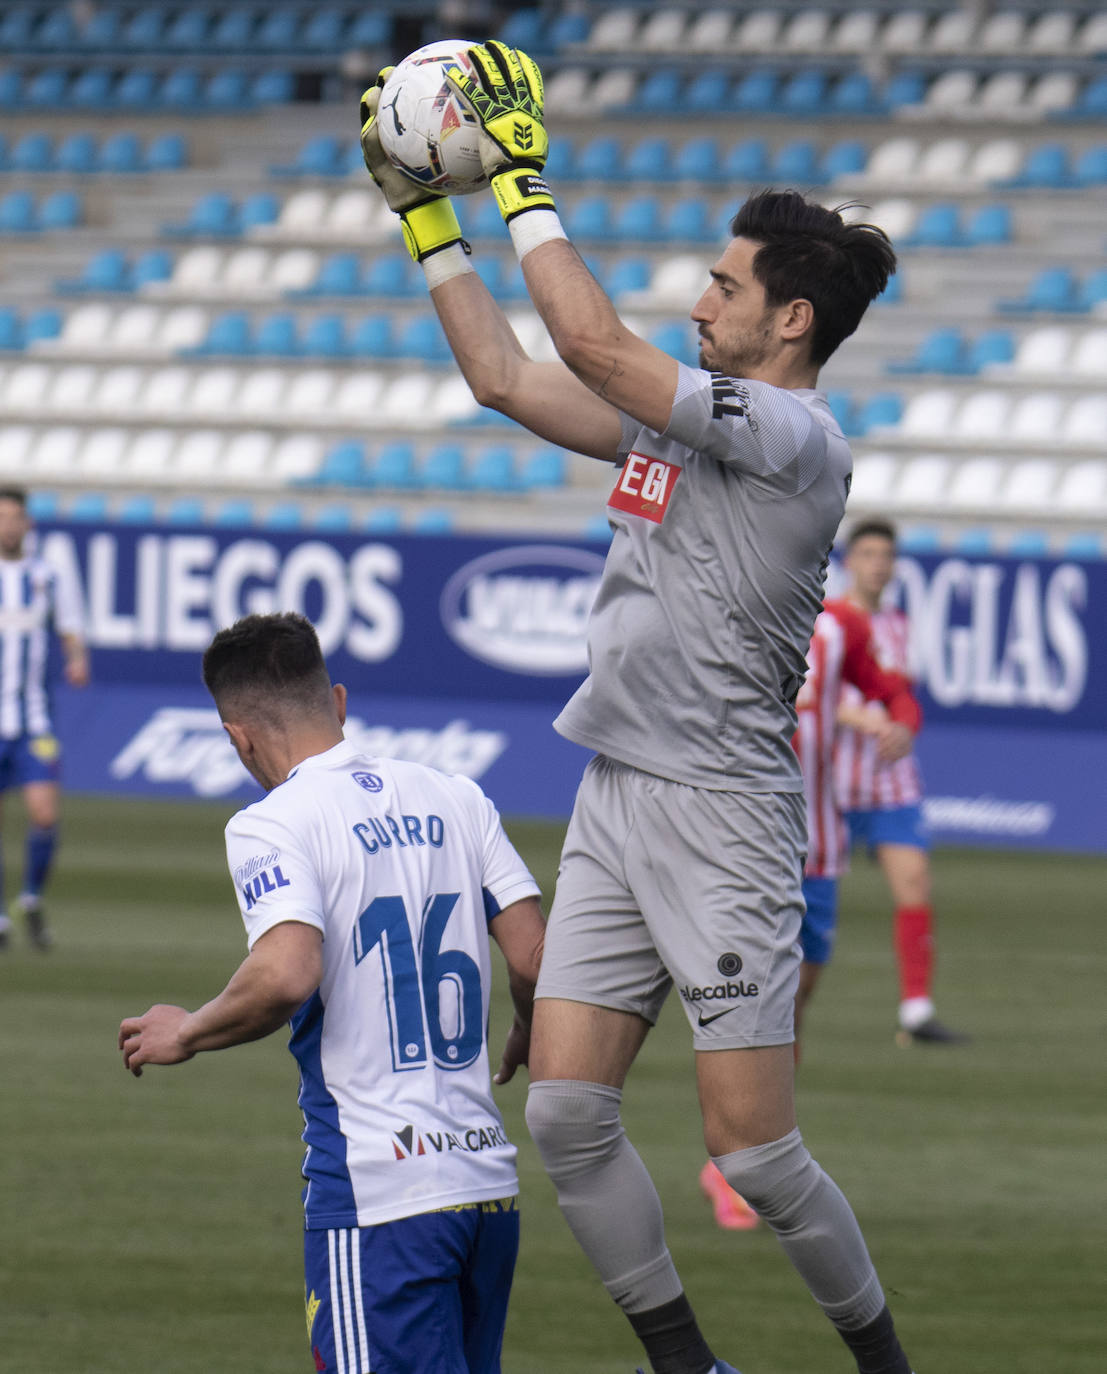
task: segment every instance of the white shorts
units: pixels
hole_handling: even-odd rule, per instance
[[[578,1001],[633,1013],[655,1023],[670,988],[675,985],[692,1028],[696,1050],[741,1048],[792,1043],[794,1005],[801,954],[799,936],[804,907],[801,888],[806,832],[802,793],[763,794],[713,791],[666,780],[601,756],[589,763],[580,786],[565,841],[536,996]]]

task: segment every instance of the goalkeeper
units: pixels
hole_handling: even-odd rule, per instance
[[[666,1247],[658,1193],[620,1123],[622,1084],[667,994],[676,987],[691,1026],[706,1146],[725,1179],[763,1216],[865,1374],[910,1374],[878,1279],[848,1201],[808,1153],[796,1125],[793,1094],[793,1005],[800,961],[801,877],[806,840],[801,776],[793,749],[795,701],[852,470],[848,447],[816,385],[819,367],[854,329],[896,265],[888,238],[788,191],[758,194],[742,207],[691,316],[699,327],[700,368],[687,367],[629,331],[566,237],[542,171],[547,146],[539,69],[523,54],[492,41],[470,52],[478,76],[450,75],[483,127],[483,161],[534,302],[560,357],[550,364],[530,360],[472,265],[450,202],[412,184],[386,162],[373,124],[379,88],[364,96],[362,138],[366,159],[423,270],[443,328],[473,395],[552,443],[615,465],[608,512],[614,535],[589,628],[590,675],[554,723],[560,733],[596,753],[585,769],[567,834],[537,994],[526,1119],[570,1227],[644,1346],[655,1374],[734,1374],[702,1336]]]

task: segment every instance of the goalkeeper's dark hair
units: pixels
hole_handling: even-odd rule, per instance
[[[0,487],[0,501],[6,501],[14,503],[26,510],[27,505],[27,494],[24,488],[8,485]]]
[[[753,258],[753,273],[764,289],[768,306],[778,306],[802,297],[812,304],[815,320],[811,343],[811,362],[821,367],[845,338],[855,331],[868,305],[883,291],[896,268],[896,256],[888,236],[879,227],[866,223],[846,224],[841,213],[852,205],[829,209],[807,200],[796,190],[764,190],[747,199],[731,222],[731,233],[761,245]]]
[[[332,701],[330,679],[315,629],[305,617],[292,612],[263,615],[253,614],[218,632],[205,652],[202,664],[203,680],[224,719],[234,716],[249,717],[270,725],[286,722],[290,717],[326,713]]]
[[[897,531],[893,522],[889,519],[877,516],[860,519],[850,527],[847,537],[846,546],[848,552],[860,540],[867,537],[878,537],[886,540],[894,546],[897,541]]]

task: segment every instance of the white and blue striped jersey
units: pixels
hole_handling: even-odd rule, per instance
[[[48,671],[51,634],[80,634],[82,630],[80,610],[75,596],[59,577],[57,571],[37,556],[0,561],[0,737],[7,739],[52,733]]]
[[[290,1048],[299,1063],[305,1144],[305,1219],[308,1230],[369,1225],[446,1207],[507,1197],[518,1192],[514,1153],[491,1093],[487,1038],[491,976],[488,922],[501,910],[539,889],[502,829],[496,809],[474,782],[420,765],[372,757],[346,741],[299,764],[285,782],[231,819],[226,830],[227,855],[250,945],[280,921],[301,921],[322,931],[324,968],[320,989],[293,1016]]]

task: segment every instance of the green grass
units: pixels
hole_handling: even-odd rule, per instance
[[[0,961],[0,1049],[2,1053],[0,1370],[31,1374],[192,1374],[308,1374],[300,1279],[297,1078],[283,1036],[131,1080],[114,1050],[118,1020],[160,999],[195,1005],[219,989],[245,950],[221,854],[226,807],[72,799],[51,898],[58,947],[42,957],[17,940]],[[897,1050],[891,1037],[895,997],[887,906],[878,878],[861,859],[844,886],[840,948],[810,1012],[799,1091],[801,1125],[811,1149],[842,1185],[859,1215],[918,1374],[1097,1374],[1103,1367],[1104,1172],[1105,1109],[1102,897],[1107,860],[944,851],[937,854],[941,1012],[976,1038],[966,1050]],[[696,1188],[701,1152],[688,1031],[678,1008],[670,1005],[628,1082],[624,1116],[665,1200],[669,1243],[708,1338],[747,1374],[847,1374],[853,1364],[769,1235],[719,1232]],[[521,1157],[524,1237],[505,1349],[504,1374],[631,1374],[639,1348],[564,1228],[521,1119],[526,1087],[521,1079],[498,1094]],[[559,829],[530,823],[508,827],[547,892],[553,891]],[[502,991],[493,1018],[494,1043],[506,1027]],[[14,813],[8,864],[19,864]]]

